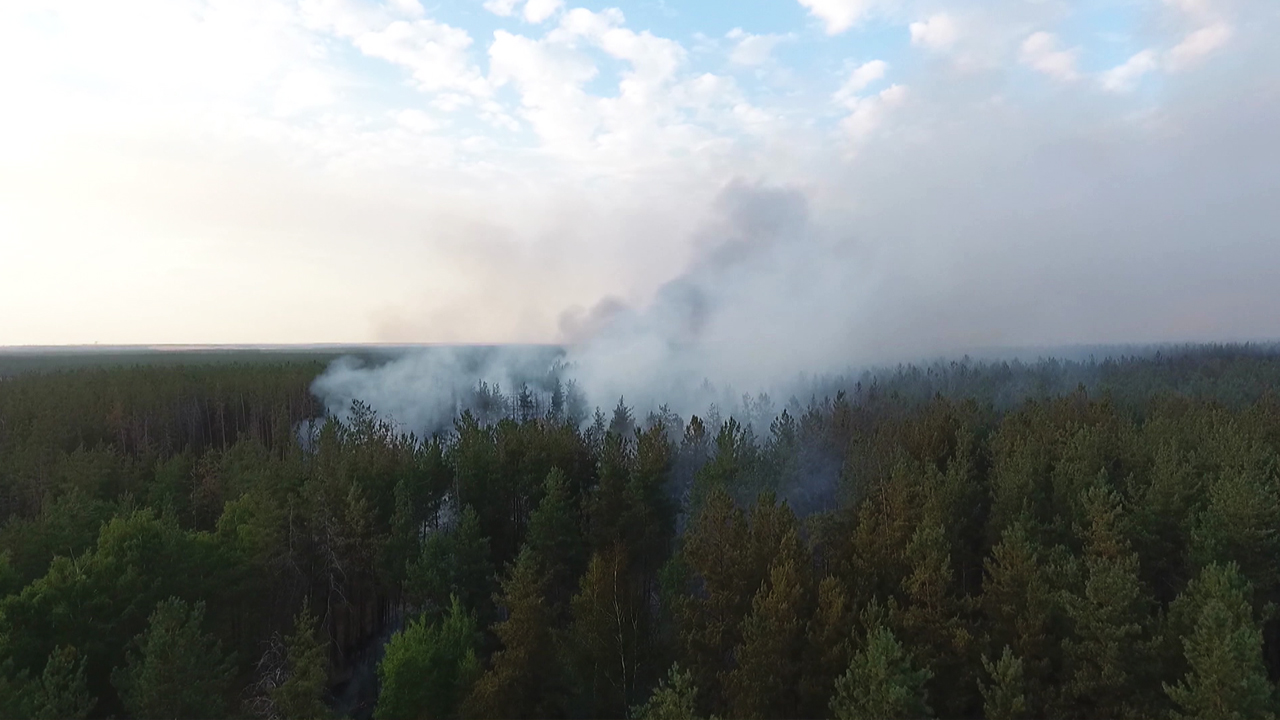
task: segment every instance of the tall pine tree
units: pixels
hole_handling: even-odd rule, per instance
[[[882,625],[877,625],[868,630],[862,650],[854,656],[847,671],[836,683],[835,693],[830,705],[832,716],[838,720],[880,720],[891,718],[902,720],[914,720],[932,717],[932,712],[927,702],[927,691],[925,686],[930,676],[929,670],[916,668],[909,652],[899,643],[890,629]]]
[[[806,581],[802,574],[799,559],[788,553],[779,554],[767,580],[756,594],[752,604],[752,611],[743,622],[742,641],[735,650],[736,665],[727,672],[724,683],[731,716],[743,718],[795,718],[799,709],[799,687],[803,668],[804,620],[809,614]]]
[[[505,618],[492,629],[502,646],[493,656],[490,669],[475,683],[465,704],[465,714],[470,717],[487,718],[556,718],[562,711],[561,673],[552,634],[552,614],[544,595],[545,580],[538,555],[526,546],[510,568],[502,586],[502,595],[496,601]]]
[[[573,506],[567,479],[562,471],[557,468],[549,472],[544,483],[542,500],[531,514],[527,544],[536,554],[546,574],[546,593],[551,607],[567,610],[568,602],[576,588],[576,580],[586,564],[586,541],[582,533],[578,514]]]
[[[834,688],[835,681],[848,667],[849,661],[851,628],[853,624],[852,610],[844,589],[836,578],[829,576],[819,582],[815,609],[807,624],[804,652],[804,667],[799,689],[801,701],[800,710],[803,717],[822,717],[827,710]]]
[[[989,676],[989,681],[981,684],[981,691],[983,698],[983,713],[985,720],[1020,720],[1029,717],[1025,693],[1025,681],[1022,661],[1014,655],[1010,647],[1006,646],[999,660],[993,662],[984,655],[982,661],[984,668]]]
[[[974,695],[975,679],[971,670],[971,655],[975,649],[969,616],[969,598],[957,596],[947,537],[941,524],[927,519],[916,531],[906,549],[910,571],[904,583],[906,602],[892,610],[891,622],[922,665],[931,672],[931,696],[938,698],[939,709],[947,717],[967,715],[979,700]]]
[[[96,704],[87,687],[85,675],[86,658],[81,657],[74,647],[66,646],[58,648],[50,655],[35,694],[33,719],[38,720],[79,720],[87,717]]]
[[[1158,699],[1152,697],[1154,688],[1143,681],[1150,668],[1151,645],[1148,633],[1153,604],[1141,586],[1138,574],[1139,561],[1122,532],[1122,510],[1118,496],[1101,482],[1087,491],[1084,500],[1088,526],[1085,530],[1085,578],[1083,590],[1065,597],[1066,607],[1074,628],[1073,636],[1063,643],[1069,679],[1066,688],[1066,710],[1082,717],[1123,717],[1135,714],[1139,708]]]
[[[295,617],[293,631],[285,640],[285,677],[279,686],[271,690],[270,698],[281,720],[318,720],[327,716],[329,712],[324,702],[328,687],[328,644],[321,636],[317,619],[305,605],[303,610]]]
[[[632,709],[631,717],[637,720],[700,720],[696,709],[697,691],[693,684],[693,678],[691,672],[679,670],[679,664],[673,664],[668,673],[667,678],[662,681],[645,703]]]
[[[625,551],[619,547],[613,547],[593,556],[580,582],[580,589],[571,602],[572,621],[567,635],[573,658],[573,668],[585,714],[592,717],[621,717],[635,701],[641,676],[651,671],[652,652],[647,602],[629,564]]]
[[[219,641],[201,631],[204,615],[203,602],[191,607],[175,597],[158,604],[151,616],[147,630],[135,639],[135,651],[131,652],[127,664],[113,672],[112,679],[129,713],[138,719],[187,718],[220,718],[225,714],[233,669],[232,661],[223,654]]]
[[[1165,685],[1165,691],[1178,708],[1171,716],[1177,720],[1196,718],[1207,720],[1227,720],[1274,717],[1274,690],[1267,677],[1262,657],[1262,633],[1253,615],[1249,600],[1250,588],[1234,565],[1221,566],[1213,564],[1205,568],[1188,589],[1181,606],[1173,610],[1194,616],[1192,629],[1182,640],[1188,672],[1176,685]]]
[[[1055,617],[1059,614],[1057,598],[1049,569],[1029,532],[1025,518],[1014,521],[1004,529],[1001,539],[985,562],[986,577],[980,603],[985,622],[987,654],[994,655],[1007,646],[1021,664],[1026,686],[1026,704],[1030,716],[1047,715],[1054,683],[1052,673],[1061,660],[1060,643],[1055,640]]]

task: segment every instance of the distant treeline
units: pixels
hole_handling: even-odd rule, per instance
[[[256,347],[225,347],[215,346],[175,349],[161,349],[142,347],[117,347],[100,349],[85,346],[69,348],[0,348],[0,378],[29,374],[75,370],[144,367],[194,367],[231,364],[270,365],[287,363],[326,364],[340,357],[355,356],[370,362],[383,361],[400,353],[404,349],[376,346]]]
[[[0,382],[0,643],[0,717],[523,718],[773,718],[1270,717],[1276,709],[1280,658],[1280,436],[1280,355],[1271,349],[1220,345],[1101,361],[950,362],[816,381],[790,398],[750,397],[691,418],[618,406],[595,414],[518,389],[490,398],[486,413],[463,412],[449,431],[417,439],[357,402],[344,422],[324,420],[309,387],[324,365],[313,361],[66,369],[18,373]]]

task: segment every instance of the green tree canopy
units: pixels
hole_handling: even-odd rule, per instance
[[[295,616],[292,634],[285,638],[286,662],[284,681],[270,692],[270,696],[276,710],[283,720],[319,720],[328,716],[329,711],[324,702],[328,687],[328,674],[329,664],[327,644],[321,636],[317,619],[305,605],[303,610]]]
[[[1178,708],[1170,715],[1177,720],[1197,718],[1204,720],[1237,720],[1274,717],[1274,690],[1267,677],[1262,658],[1262,633],[1252,613],[1249,600],[1250,589],[1233,564],[1223,566],[1212,564],[1204,569],[1186,593],[1199,607],[1194,610],[1194,625],[1189,634],[1182,639],[1188,671],[1185,677],[1174,685],[1165,684],[1165,691]]]
[[[681,671],[677,662],[669,669],[667,677],[663,680],[644,704],[632,708],[631,717],[637,720],[700,720],[696,709],[697,691],[693,684],[693,676],[689,671]]]
[[[226,713],[230,683],[234,670],[231,660],[223,653],[219,642],[201,629],[204,617],[204,603],[190,605],[174,597],[159,603],[150,617],[148,629],[137,638],[126,665],[113,672],[112,681],[118,690],[126,708],[133,717],[146,720],[172,718],[220,718]]]
[[[998,660],[993,662],[984,655],[982,659],[984,668],[989,676],[989,681],[981,684],[984,716],[986,720],[1020,720],[1029,717],[1025,695],[1025,680],[1022,661],[1014,655],[1010,647],[1006,646]]]
[[[835,694],[831,701],[830,710],[836,720],[912,720],[932,717],[932,712],[927,702],[926,683],[931,675],[928,670],[915,668],[910,654],[897,640],[890,629],[878,624],[867,633],[864,647],[852,660],[846,673],[837,680]]]
[[[477,631],[475,616],[464,609],[459,599],[454,595],[449,611],[440,620],[433,622],[424,616],[411,620],[407,627],[393,635],[378,666],[378,675],[381,689],[374,712],[374,720],[445,720],[458,716],[458,705],[482,670],[476,655]]]
[[[480,718],[541,718],[557,716],[562,705],[561,670],[552,633],[552,615],[544,596],[545,583],[538,555],[527,546],[520,553],[503,583],[503,594],[496,601],[506,618],[492,628],[502,646],[493,656],[491,666],[474,685],[466,702],[466,715]]]

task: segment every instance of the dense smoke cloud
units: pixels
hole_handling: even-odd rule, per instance
[[[854,242],[824,238],[810,223],[807,199],[798,189],[762,186],[736,181],[724,188],[715,201],[715,221],[700,232],[699,243],[705,250],[686,273],[660,287],[650,304],[634,309],[609,296],[589,310],[561,321],[579,337],[565,345],[563,354],[527,348],[427,348],[381,365],[365,367],[348,358],[336,363],[313,386],[332,412],[342,413],[356,399],[416,431],[439,428],[467,405],[477,383],[498,384],[512,392],[528,384],[541,393],[550,392],[549,376],[573,381],[591,405],[608,408],[621,399],[644,414],[665,405],[684,418],[717,405],[726,410],[737,407],[738,393],[785,392],[803,372],[831,370],[843,339],[818,332],[823,321],[845,324],[831,306],[843,288],[855,288],[860,278]]]
[[[621,396],[644,412],[666,402],[684,416],[749,392],[765,391],[784,399],[798,376],[1008,347],[1268,339],[1280,334],[1273,308],[1280,307],[1280,288],[1270,277],[1280,262],[1280,214],[1273,202],[1280,194],[1280,142],[1271,128],[1280,127],[1280,103],[1275,88],[1262,83],[1228,103],[1205,98],[1174,114],[1108,125],[1095,115],[1072,130],[1049,128],[1019,135],[1016,113],[975,111],[950,128],[934,126],[928,143],[886,145],[865,150],[858,165],[816,189],[734,179],[719,191],[705,224],[691,240],[698,253],[686,271],[660,287],[647,302],[628,304],[609,296],[592,309],[564,313],[560,322],[569,342],[564,360],[591,404],[610,408]],[[400,399],[377,407],[408,412],[416,393],[433,405],[432,382],[456,386],[449,369],[412,355],[381,369],[358,371],[397,385],[384,390],[368,375],[365,395]],[[508,384],[515,372],[494,361],[484,379]],[[331,376],[316,386],[323,395],[334,384]]]
[[[909,89],[876,106],[878,131],[844,145],[823,134],[779,138],[752,161],[681,175],[672,163],[631,183],[619,178],[610,187],[636,198],[613,231],[603,230],[600,247],[651,275],[667,256],[683,258],[665,281],[603,288],[596,300],[551,310],[566,347],[563,361],[591,405],[610,409],[622,396],[642,414],[664,402],[683,415],[763,390],[783,404],[801,376],[972,353],[989,356],[1013,348],[1207,341],[1271,340],[1280,336],[1280,286],[1272,277],[1280,262],[1280,132],[1280,76],[1262,70],[1280,63],[1280,49],[1261,29],[1276,26],[1275,9],[1236,2],[1237,30],[1228,54],[1190,74],[1179,67],[1141,93],[1118,95],[1088,87],[1079,72],[1048,87],[1005,68],[926,66],[906,79]],[[435,372],[446,387],[458,384],[445,369],[411,355],[382,369],[336,369],[372,397],[395,397],[403,413]],[[531,262],[528,272],[490,278],[495,293],[515,286],[530,307],[541,302]],[[332,407],[361,393],[337,388],[333,373],[316,386]],[[494,365],[490,382],[513,374]],[[556,257],[571,266],[574,249]],[[401,384],[379,391],[378,379]]]
[[[356,401],[366,405],[397,426],[399,431],[421,435],[447,429],[461,410],[485,411],[491,395],[507,393],[526,387],[540,394],[550,393],[558,373],[561,353],[557,349],[522,346],[503,347],[437,347],[411,352],[387,362],[365,362],[351,356],[336,360],[313,384],[313,392],[324,400],[328,413],[345,419]]]

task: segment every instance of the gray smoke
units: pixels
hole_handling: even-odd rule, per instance
[[[892,129],[839,162],[823,157],[822,147],[802,156],[813,164],[808,176],[762,174],[723,181],[701,229],[686,241],[696,250],[692,263],[646,298],[605,296],[592,308],[562,311],[559,326],[566,342],[564,357],[529,359],[519,352],[498,352],[476,366],[434,353],[413,353],[378,368],[336,364],[314,387],[333,412],[358,398],[411,427],[425,427],[458,408],[459,393],[483,380],[513,391],[522,380],[564,362],[562,377],[575,379],[590,406],[611,407],[623,396],[640,417],[664,402],[685,418],[715,402],[727,418],[744,393],[769,392],[780,408],[804,376],[1012,347],[1260,340],[1280,338],[1280,202],[1280,76],[1257,69],[1277,66],[1280,46],[1242,31],[1239,52],[1216,69],[1172,80],[1149,104],[1071,89],[1016,103],[1010,77],[947,77],[913,81],[911,110],[894,119]]]
[[[732,182],[718,196],[714,221],[700,234],[704,252],[687,272],[660,288],[649,305],[634,309],[611,297],[586,312],[565,313],[561,323],[570,339],[561,353],[544,348],[515,347],[475,348],[426,347],[385,363],[366,365],[351,357],[336,361],[312,387],[331,413],[343,418],[357,399],[412,432],[421,434],[446,427],[462,409],[476,410],[478,385],[498,386],[509,394],[527,387],[545,408],[557,378],[584,394],[589,407],[609,408],[622,399],[642,417],[664,405],[683,419],[710,411],[757,424],[769,422],[757,401],[760,393],[784,396],[799,383],[801,371],[832,369],[820,359],[833,355],[838,339],[808,336],[816,315],[840,288],[858,282],[853,242],[824,239],[810,223],[807,200],[799,190]],[[744,404],[741,393],[752,395]]]
[[[505,402],[508,394],[526,387],[531,393],[550,394],[559,371],[560,351],[554,348],[520,346],[500,347],[453,347],[443,346],[418,349],[386,362],[368,364],[354,357],[345,357],[335,361],[313,384],[312,391],[323,400],[328,414],[346,421],[355,401],[363,403],[397,426],[399,431],[423,437],[448,428],[462,410],[472,410],[484,421],[511,414],[512,408],[497,405]]]

